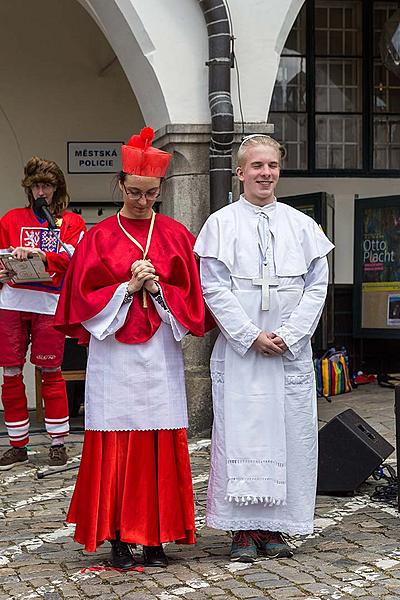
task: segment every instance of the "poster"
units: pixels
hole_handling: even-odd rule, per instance
[[[393,326],[400,326],[400,294],[391,294],[388,298],[388,314],[387,319],[388,325]]]
[[[361,284],[361,314],[361,329],[400,329],[400,206],[378,206],[368,207],[363,210],[362,216],[361,257],[362,255]]]

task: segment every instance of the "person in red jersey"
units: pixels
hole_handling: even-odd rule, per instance
[[[203,336],[205,316],[197,263],[193,253],[194,237],[183,225],[152,210],[172,155],[152,147],[153,129],[147,127],[122,146],[122,172],[117,176],[124,206],[119,213],[94,226],[84,238],[72,260],[56,316],[56,327],[84,343],[90,336],[85,401],[85,433],[81,465],[67,520],[76,524],[75,540],[91,551],[106,540],[111,541],[111,562],[114,567],[126,570],[136,565],[131,546],[142,543],[144,564],[148,566],[168,566],[162,543],[173,541],[188,544],[195,543],[193,494],[186,434],[188,424],[181,340],[189,332],[196,336]]]
[[[29,440],[29,417],[22,370],[25,363],[29,342],[31,346],[30,361],[42,370],[42,392],[45,409],[45,426],[52,442],[49,452],[49,466],[59,466],[66,463],[67,457],[64,440],[69,430],[68,404],[65,384],[60,369],[63,357],[65,335],[53,328],[53,320],[64,278],[70,259],[60,240],[65,244],[68,250],[72,253],[85,231],[85,223],[80,216],[66,210],[69,198],[63,173],[59,166],[53,161],[32,157],[25,166],[22,184],[28,199],[28,207],[11,209],[0,220],[0,249],[12,249],[12,255],[23,262],[33,251],[39,254],[52,281],[13,284],[8,271],[0,269],[0,365],[3,369],[2,401],[4,409],[4,418],[11,447],[0,458],[0,470],[7,470],[28,460],[26,447]],[[37,199],[45,203],[56,223],[53,233],[49,230],[47,221],[37,207]]]

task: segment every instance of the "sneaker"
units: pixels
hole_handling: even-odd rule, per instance
[[[258,530],[252,533],[253,538],[256,544],[258,555],[265,556],[271,558],[289,558],[293,556],[293,551],[279,532],[274,532]]]
[[[61,445],[55,445],[50,447],[49,452],[49,457],[48,462],[49,466],[54,467],[59,467],[63,466],[67,463],[68,457],[66,449],[64,445],[60,444]]]
[[[249,531],[243,531],[239,531],[233,532],[232,539],[232,544],[230,553],[230,557],[231,561],[245,562],[249,563],[254,562],[257,557],[257,548],[255,543]]]
[[[5,452],[4,452],[0,459],[0,471],[8,470],[21,463],[28,462],[27,447],[12,447]]]

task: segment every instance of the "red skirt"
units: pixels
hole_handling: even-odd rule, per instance
[[[116,531],[120,531],[121,540],[132,544],[136,543],[151,546],[173,541],[189,544],[195,544],[194,504],[191,473],[186,434],[184,429],[175,430],[106,432],[85,431],[81,463],[66,522],[76,523],[74,540],[85,546],[85,550],[92,552],[105,540],[116,539]]]

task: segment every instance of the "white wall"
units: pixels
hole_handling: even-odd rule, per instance
[[[277,192],[279,196],[285,196],[317,192],[327,192],[335,196],[335,282],[341,284],[353,284],[353,258],[354,236],[354,198],[357,193],[359,197],[375,197],[399,195],[399,179],[339,178],[284,178],[280,180]]]
[[[0,2],[0,50],[2,69],[0,81],[0,179],[3,185],[0,200],[0,213],[26,202],[20,183],[23,165],[33,154],[56,160],[66,173],[69,189],[73,200],[110,200],[110,175],[67,175],[67,140],[125,140],[144,123],[135,96],[117,59],[107,68],[116,55],[94,21],[76,0],[37,0],[30,2],[23,0]]]

